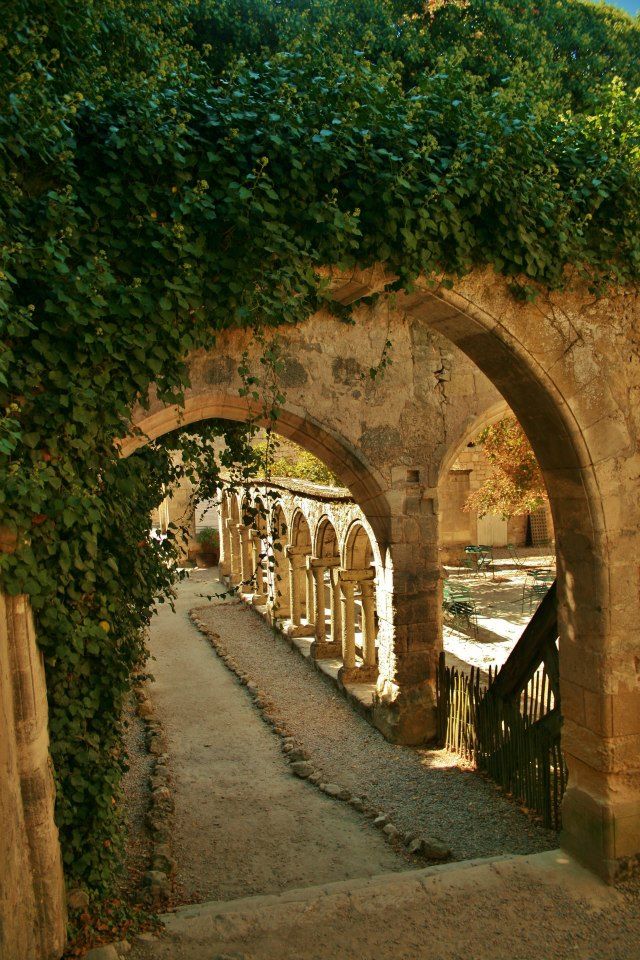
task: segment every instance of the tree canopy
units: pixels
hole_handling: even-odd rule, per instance
[[[516,515],[532,512],[540,508],[548,499],[543,476],[527,437],[515,418],[508,417],[484,429],[477,438],[487,459],[495,469],[482,485],[469,496],[464,509],[475,510],[480,517],[492,512],[507,519]]]

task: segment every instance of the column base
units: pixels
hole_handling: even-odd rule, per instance
[[[268,599],[267,594],[256,594],[258,593],[252,595],[251,600],[251,604],[254,606],[262,606],[266,604]]]
[[[378,676],[378,670],[377,666],[371,666],[363,665],[359,667],[351,668],[341,667],[337,676],[341,683],[346,684],[369,683],[375,683]]]
[[[304,624],[294,625],[290,620],[284,624],[283,631],[286,636],[290,638],[296,638],[309,637],[314,635],[315,628],[313,624]]]
[[[561,847],[599,875],[608,883],[614,883],[617,878],[640,868],[640,806],[636,800],[616,805],[598,799],[577,787],[568,787],[562,805],[562,821],[563,827],[560,837]]]
[[[435,687],[428,682],[401,688],[387,679],[379,677],[372,707],[371,718],[373,724],[391,742],[406,745],[419,745],[433,740],[437,734],[436,699]]]
[[[342,651],[341,644],[337,642],[322,641],[314,640],[310,648],[310,654],[311,658],[316,660],[325,659],[341,659],[342,655]]]
[[[288,609],[279,609],[269,601],[267,601],[265,615],[267,622],[271,625],[283,630],[286,623],[289,619],[290,614]]]

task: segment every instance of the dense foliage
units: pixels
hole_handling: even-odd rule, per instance
[[[258,467],[257,474],[267,479],[276,478],[292,478],[328,486],[341,486],[340,481],[332,471],[320,460],[308,451],[291,442],[283,446],[277,441],[268,443],[263,441],[253,443],[253,448],[257,456]]]
[[[547,501],[547,492],[541,471],[525,433],[515,418],[508,417],[484,429],[478,438],[487,459],[494,469],[481,486],[469,496],[465,506],[467,510],[475,510],[480,517],[488,513],[495,514],[507,519],[513,516],[535,511]]]
[[[639,25],[621,12],[577,0],[437,0],[428,4],[382,0],[203,0],[191,3],[168,0],[4,0],[0,30],[0,407],[0,523],[17,539],[17,550],[0,558],[4,590],[30,594],[46,659],[61,833],[68,874],[96,886],[108,882],[117,842],[117,793],[121,762],[117,724],[130,670],[142,653],[141,636],[154,596],[167,596],[172,576],[161,546],[148,541],[148,513],[174,474],[165,444],[153,444],[126,460],[119,459],[117,439],[127,433],[133,403],[145,403],[152,383],[162,400],[179,401],[188,380],[186,357],[191,348],[214,345],[215,331],[228,326],[297,322],[324,297],[315,269],[321,264],[386,261],[404,285],[421,273],[455,276],[485,263],[511,277],[526,294],[530,284],[561,285],[571,265],[599,284],[637,281],[640,271]],[[187,447],[186,464],[207,457],[194,431],[170,442]]]

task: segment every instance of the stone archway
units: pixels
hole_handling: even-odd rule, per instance
[[[313,577],[306,560],[312,555],[312,534],[309,522],[299,507],[291,517],[290,542],[285,550],[289,564],[290,617],[286,632],[293,637],[310,636],[314,633],[313,610]]]
[[[563,746],[570,773],[563,806],[563,845],[608,878],[640,853],[640,648],[633,626],[640,618],[640,501],[638,497],[640,414],[640,294],[635,289],[596,299],[585,286],[566,293],[540,294],[536,303],[515,302],[504,279],[485,269],[460,280],[454,291],[417,285],[413,292],[385,302],[384,289],[392,279],[380,269],[330,277],[335,300],[350,304],[373,293],[383,294],[376,304],[355,305],[355,324],[346,326],[325,310],[297,327],[279,331],[285,353],[281,381],[288,396],[277,428],[328,464],[351,491],[371,526],[382,552],[383,592],[375,721],[389,738],[414,743],[434,730],[434,678],[441,641],[441,602],[436,482],[452,438],[503,396],[523,426],[545,476],[554,521],[558,560],[561,695],[564,713]],[[245,349],[257,363],[262,349],[247,330],[221,333],[214,354],[199,352],[190,359],[191,382],[182,409],[150,397],[148,408],[135,410],[134,424],[141,431],[122,443],[123,454],[183,424],[216,417],[242,421],[259,412],[239,396],[238,361]],[[45,798],[38,823],[25,823],[24,863],[28,872],[31,848],[37,863],[59,864],[51,797]],[[25,635],[10,616],[3,634],[3,702],[17,715],[8,690],[24,655],[38,663],[34,638],[15,654]],[[63,894],[59,877],[37,917],[35,929],[53,943],[63,935]],[[381,379],[368,379],[390,332],[394,342],[393,362]],[[19,763],[13,762],[9,816],[15,827],[21,792]],[[29,752],[7,725],[9,755],[23,759]],[[46,706],[40,702],[33,718],[34,729],[41,729]],[[26,884],[32,893],[44,877],[34,875]],[[36,915],[25,898],[25,925]]]
[[[396,296],[393,333],[397,355],[383,384],[370,387],[353,370],[368,363],[388,327],[389,309],[356,306],[356,324],[335,330],[338,321],[324,312],[285,333],[287,403],[278,429],[326,461],[350,489],[370,521],[383,555],[387,639],[381,650],[378,723],[388,736],[407,742],[429,726],[434,703],[430,698],[441,629],[440,571],[437,550],[437,478],[453,436],[503,396],[529,438],[546,480],[557,537],[563,703],[565,707],[564,746],[571,776],[564,804],[565,844],[606,875],[614,875],[617,861],[638,853],[640,829],[640,695],[637,642],[628,636],[628,623],[640,614],[637,565],[630,585],[627,566],[640,545],[640,513],[636,495],[639,466],[637,408],[629,404],[639,380],[638,294],[597,301],[585,290],[540,297],[535,305],[515,302],[502,278],[480,271],[461,281],[456,290],[420,288]],[[244,420],[254,411],[234,396],[238,384],[233,362],[251,343],[246,332],[221,335],[215,359],[194,354],[192,384],[183,413],[151,401],[151,409],[135,419],[148,436],[157,436],[181,423],[215,415]],[[381,270],[332,279],[333,296],[344,303],[383,289],[389,280]]]
[[[309,654],[315,659],[341,656],[342,648],[342,615],[339,580],[340,552],[336,528],[328,516],[322,515],[316,523],[313,554],[315,559],[310,561],[309,567],[314,580],[314,599],[315,603],[314,622],[314,640]],[[329,622],[327,626],[327,597],[329,609]]]
[[[584,296],[548,298],[544,304],[522,307],[501,297],[499,303],[490,303],[470,277],[465,291],[442,291],[438,297],[414,301],[412,312],[428,317],[429,326],[446,336],[490,378],[509,404],[527,434],[545,477],[557,536],[561,686],[564,709],[563,744],[571,776],[563,804],[563,845],[608,877],[615,875],[618,861],[634,856],[640,843],[640,676],[637,643],[629,639],[622,612],[630,600],[624,559],[634,555],[638,544],[638,500],[632,506],[626,485],[638,476],[638,438],[636,414],[625,396],[627,363],[638,363],[638,299],[625,309],[607,302],[585,304]],[[626,331],[629,354],[617,351],[603,334],[612,314],[618,317],[618,333]]]
[[[500,399],[466,426],[462,435],[453,439],[443,460],[438,478],[438,522],[441,560],[443,564],[459,562],[466,545],[479,544],[478,519],[474,511],[467,511],[466,504],[469,496],[472,492],[476,465],[469,462],[470,454],[468,449],[484,429],[509,416],[513,417],[513,413],[504,399]],[[489,469],[489,464],[480,456],[480,467]]]

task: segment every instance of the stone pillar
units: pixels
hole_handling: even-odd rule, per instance
[[[233,585],[239,584],[242,578],[241,567],[241,548],[238,522],[230,519],[228,523],[230,550],[230,580]]]
[[[375,583],[373,579],[361,579],[360,584],[360,597],[362,605],[363,654],[363,665],[367,668],[372,668],[377,672],[375,616]]]
[[[327,642],[326,635],[325,592],[325,570],[330,569],[339,567],[339,558],[319,558],[307,557],[307,569],[313,579],[313,595],[312,600],[314,639],[310,649],[311,656],[315,659],[332,659],[341,657],[341,644],[332,639]],[[333,585],[332,587],[332,608],[333,606]]]
[[[342,651],[343,667],[340,672],[341,676],[351,674],[355,669],[355,581],[348,575],[349,571],[340,570],[339,579],[341,596],[342,626]]]
[[[364,663],[361,667],[356,667],[355,634],[355,593],[356,587],[364,583],[368,585],[365,590],[372,588],[375,574],[373,568],[358,570],[340,570],[339,576],[342,604],[342,644],[343,666],[340,672],[340,679],[345,683],[374,682],[377,675],[377,669],[375,661],[375,636],[371,637],[374,644],[373,663]],[[373,636],[373,597],[370,593],[371,604],[369,610],[370,621],[369,626],[369,635]]]
[[[255,572],[255,592],[252,599],[253,605],[263,605],[267,600],[266,586],[262,561],[262,539],[259,532],[253,531],[251,535],[251,544],[253,568]]]
[[[598,568],[567,523],[559,523],[558,596],[561,712],[563,716],[561,744],[570,776],[562,805],[561,846],[610,882],[640,863],[640,649],[636,626],[640,612],[640,589],[638,493],[637,473],[628,482],[628,501],[616,504],[614,515],[624,517],[630,529],[617,541],[610,529],[609,551],[600,558]]]
[[[219,581],[230,574],[229,553],[230,548],[227,524],[227,517],[226,502],[223,498],[219,506],[218,519],[220,554],[218,569]]]
[[[307,574],[306,565],[307,549],[303,547],[289,546],[285,550],[289,565],[290,619],[285,631],[288,635],[294,637],[313,636],[313,628],[310,624],[302,622],[302,612],[303,590],[306,597],[307,583]]]
[[[254,570],[252,562],[252,554],[250,538],[250,528],[244,524],[238,524],[237,527],[239,539],[240,553],[240,571],[241,593],[247,593],[252,592]]]
[[[270,609],[269,617],[273,620],[286,620],[290,615],[290,585],[288,563],[285,554],[285,543],[281,540],[276,540],[272,545],[273,564],[271,573],[273,588],[272,592],[273,596],[269,603]]]
[[[392,742],[418,745],[436,737],[436,680],[439,655],[442,648],[442,599],[436,491],[407,479],[404,467],[392,471],[393,492],[390,496],[394,505],[389,542],[384,549],[385,567],[378,572],[378,675],[372,711],[372,722]]]
[[[339,579],[339,560],[336,560],[335,566],[329,568],[330,572],[331,596],[331,619],[330,626],[331,644],[335,650],[341,653],[342,647],[342,610]]]
[[[305,572],[305,618],[308,624],[312,626],[315,624],[314,613],[314,602],[313,598],[314,594],[314,578],[312,572],[307,565]]]
[[[58,960],[64,949],[66,934],[65,890],[57,828],[54,821],[54,787],[48,748],[48,716],[43,658],[37,647],[31,610],[26,596],[11,597],[0,595],[0,948],[3,960]]]

